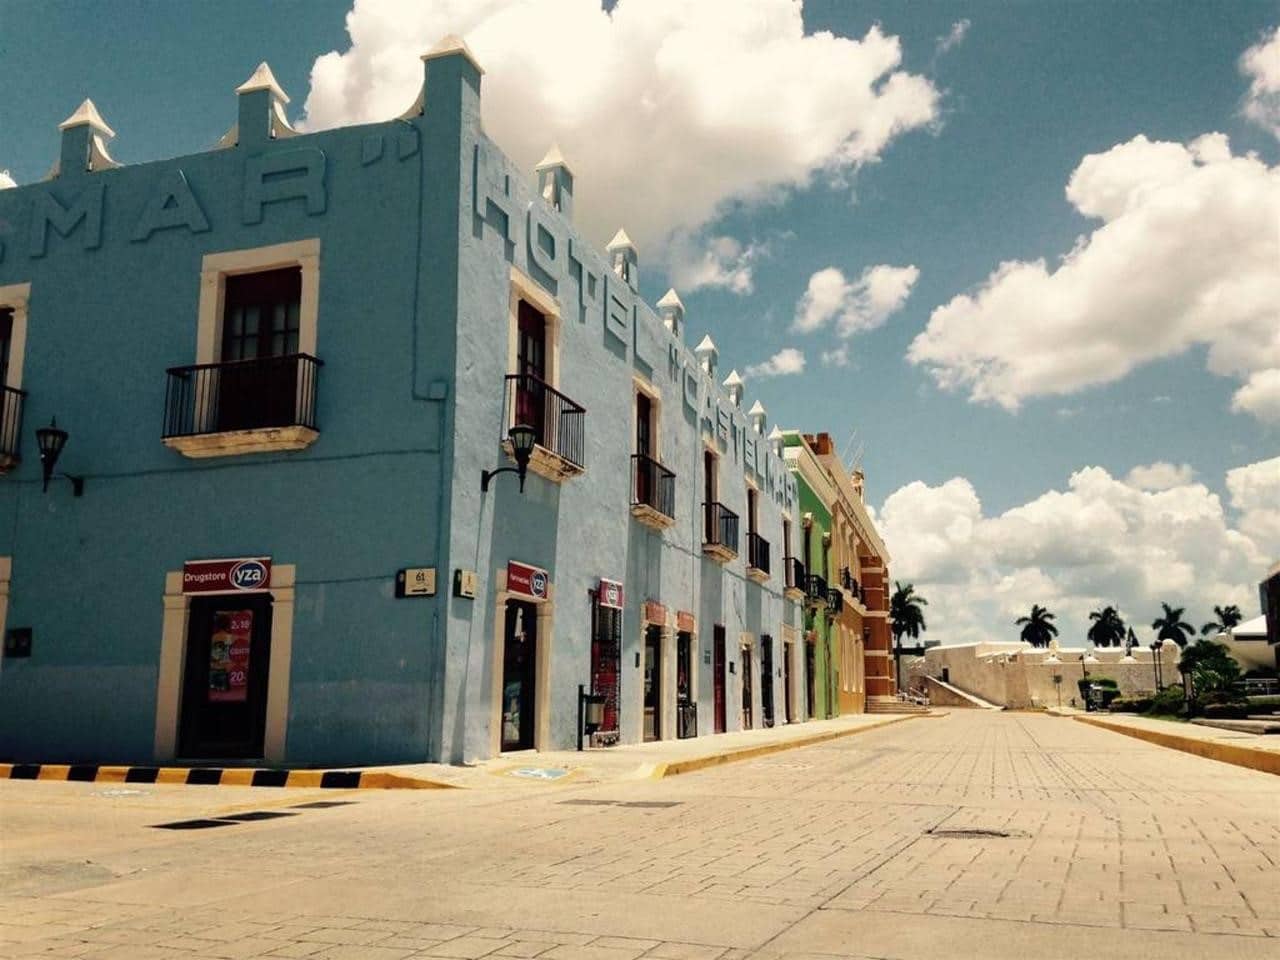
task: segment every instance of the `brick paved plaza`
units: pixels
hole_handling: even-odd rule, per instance
[[[0,860],[0,956],[115,958],[426,958],[537,957],[549,960],[738,960],[747,957],[1280,957],[1280,778],[1186,755],[1072,721],[1040,715],[959,711],[662,781],[499,785],[490,790],[341,792],[29,782],[0,782],[3,848]],[[153,829],[154,823],[255,812],[292,814],[191,831]]]

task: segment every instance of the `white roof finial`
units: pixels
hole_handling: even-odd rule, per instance
[[[535,166],[535,171],[557,166],[562,166],[568,169],[569,165],[565,159],[558,144],[553,142],[543,159]]]
[[[607,252],[622,248],[630,248],[634,249],[635,245],[624,230],[620,228],[606,247]]]
[[[97,132],[109,138],[115,138],[115,133],[102,118],[91,99],[86,98],[72,115],[58,125],[59,130],[65,130],[80,126],[88,126]]]
[[[421,56],[421,60],[425,61],[454,55],[461,53],[482,76],[484,74],[484,70],[464,40],[456,34],[448,34],[441,39],[431,50]]]
[[[260,90],[267,90],[277,99],[286,105],[291,101],[279,84],[267,62],[262,61],[248,80],[235,89],[236,94],[243,94]]]
[[[674,307],[684,310],[684,306],[675,289],[671,288],[667,292],[656,304],[659,308]]]

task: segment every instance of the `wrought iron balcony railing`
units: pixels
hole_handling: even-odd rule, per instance
[[[719,502],[704,502],[704,545],[718,547],[735,555],[739,552],[739,516]]]
[[[770,543],[756,532],[749,532],[747,537],[748,555],[748,566],[767,575],[770,573]]]
[[[529,374],[513,374],[505,376],[504,397],[504,414],[501,437],[505,441],[509,428],[519,423],[531,426],[535,432],[535,443],[581,472],[584,468],[585,428],[585,408],[575,402],[536,376]]]
[[[674,519],[675,474],[658,461],[643,454],[632,454],[632,475],[631,502],[633,507],[646,507],[670,519]]]
[[[843,610],[844,604],[844,595],[841,589],[837,587],[832,587],[828,589],[827,602],[827,614],[833,616],[837,615]]]
[[[826,579],[816,574],[808,574],[806,581],[806,597],[809,602],[815,604],[825,604],[828,599],[828,589]]]
[[[315,409],[318,372],[323,362],[313,356],[298,354],[168,368],[164,429],[163,437],[168,438],[285,427],[316,429]]]

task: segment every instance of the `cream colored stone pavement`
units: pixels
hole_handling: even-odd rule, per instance
[[[1280,778],[1183,754],[1060,717],[957,711],[672,779],[581,784],[540,791],[283,791],[150,787],[125,796],[95,784],[0,782],[0,955],[4,957],[175,958],[546,958],[550,960],[726,960],[839,957],[1280,958]],[[292,814],[196,831],[159,830],[151,825],[182,817],[225,816],[240,811]],[[299,808],[318,799],[346,805]]]

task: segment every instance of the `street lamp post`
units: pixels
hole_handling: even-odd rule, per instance
[[[481,492],[487,492],[492,478],[502,473],[512,472],[518,474],[520,491],[523,492],[528,465],[536,442],[536,432],[532,426],[517,423],[508,430],[508,438],[512,448],[512,455],[516,461],[517,467],[506,467],[490,471],[482,469]]]
[[[1153,662],[1153,671],[1156,690],[1158,694],[1162,688],[1162,667],[1160,655],[1163,644],[1163,640],[1158,638],[1149,646],[1152,652]]]

